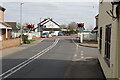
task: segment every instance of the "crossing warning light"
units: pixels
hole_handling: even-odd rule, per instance
[[[84,23],[79,23],[77,24],[78,28],[83,28],[84,27]]]

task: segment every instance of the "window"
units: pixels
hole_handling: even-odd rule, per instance
[[[106,30],[105,43],[105,59],[109,67],[110,65],[110,53],[111,41],[111,27],[112,25],[111,24],[106,26]]]
[[[102,48],[102,27],[100,27],[100,33],[99,44],[99,50],[101,54]]]

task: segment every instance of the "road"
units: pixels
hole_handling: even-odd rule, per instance
[[[67,38],[60,38],[57,44],[51,49],[47,52],[45,53],[41,56],[31,62],[20,69],[16,71],[15,72],[10,74],[10,72],[8,72],[5,76],[7,75],[7,78],[63,78],[64,76],[64,74],[67,69],[71,63],[74,55],[76,46],[69,37]],[[43,41],[37,45],[29,48],[22,51],[17,52],[11,55],[7,56],[3,58],[3,63],[2,67],[3,73],[4,73],[10,69],[18,65],[24,61],[25,61],[31,57],[37,54],[43,50],[47,48],[55,42],[56,38],[52,39],[47,39]],[[15,70],[19,68],[19,67],[15,69]],[[9,74],[11,75],[8,75]]]
[[[86,78],[84,77],[91,78],[103,78],[104,76],[96,60],[94,61],[89,61],[85,62],[84,60],[94,58],[98,57],[97,56],[97,48],[90,48],[79,46],[77,46],[70,36],[66,36],[68,37],[63,37],[49,38],[44,40],[36,45],[15,53],[7,56],[3,57],[2,64],[2,73],[0,76],[0,77],[5,78]],[[78,61],[82,61],[83,59],[83,62],[75,62]]]

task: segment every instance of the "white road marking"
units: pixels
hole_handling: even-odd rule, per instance
[[[54,47],[55,47],[59,40],[60,39],[56,39],[54,43],[50,46],[37,54],[23,62],[12,68],[0,75],[0,79],[3,79],[8,77],[19,70],[24,67],[28,64],[30,63],[41,56],[45,53],[47,52]]]
[[[84,56],[83,52],[85,51],[81,51],[80,56],[81,54],[80,58],[83,59],[84,57]]]
[[[83,57],[85,56],[81,56],[81,59],[85,58]]]
[[[78,54],[73,55],[76,57],[77,55]]]
[[[79,45],[77,45],[77,42],[76,44],[72,38],[72,42],[76,45],[75,55],[74,53],[73,61],[75,61],[78,55],[77,56],[78,53]]]

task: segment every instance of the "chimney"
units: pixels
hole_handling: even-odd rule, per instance
[[[4,12],[6,9],[0,6],[0,22],[4,22]]]

